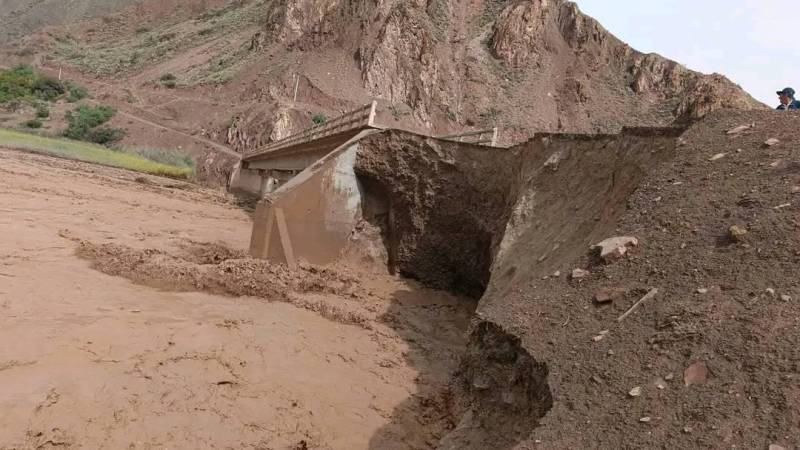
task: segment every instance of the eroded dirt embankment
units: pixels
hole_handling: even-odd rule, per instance
[[[650,170],[673,156],[678,130],[631,129],[619,136],[543,135],[512,149],[494,149],[426,139],[389,132],[362,140],[356,170],[368,194],[382,196],[384,236],[392,262],[400,272],[435,286],[482,296],[482,305],[519,290],[521,282],[560,262],[565,263],[584,254],[590,244],[612,233],[628,199]],[[460,425],[442,441],[441,448],[509,448],[528,436],[551,407],[554,398],[548,385],[548,362],[523,346],[517,330],[510,329],[504,321],[478,316],[457,380],[460,397]],[[515,309],[527,315],[525,305]]]
[[[584,448],[619,449],[666,448],[798,448],[800,391],[797,386],[800,282],[800,165],[796,136],[800,114],[728,111],[715,113],[677,137],[674,131],[631,130],[620,136],[541,136],[510,150],[482,150],[390,135],[363,146],[358,174],[387,195],[388,242],[401,272],[427,281],[475,292],[486,286],[476,313],[470,340],[457,378],[456,426],[440,443],[439,449]],[[640,243],[623,258],[603,262],[589,251],[590,245],[613,236],[634,236]],[[628,315],[634,305],[657,288],[657,292]],[[416,271],[435,266],[434,277]],[[574,268],[585,271],[572,278]]]
[[[683,134],[675,155],[638,180],[636,190],[628,198],[618,197],[616,217],[599,227],[569,236],[557,231],[592,219],[585,211],[540,229],[534,219],[519,227],[515,245],[496,262],[492,283],[477,312],[482,319],[496,322],[519,337],[524,348],[549,367],[549,382],[555,405],[519,447],[628,449],[655,448],[767,448],[774,444],[789,449],[798,447],[800,394],[797,383],[799,330],[798,309],[800,270],[800,164],[797,135],[800,115],[736,111],[715,113]],[[627,257],[608,264],[596,264],[584,244],[615,235],[638,237],[639,245]],[[660,292],[623,320],[617,320],[653,287]],[[624,293],[609,303],[599,304],[593,300],[605,288]],[[577,267],[591,272],[583,281],[568,279],[567,274]],[[568,238],[556,249],[541,241],[546,237],[554,246],[558,237]],[[581,198],[595,191],[589,189],[576,193]],[[731,235],[733,225],[744,231]]]

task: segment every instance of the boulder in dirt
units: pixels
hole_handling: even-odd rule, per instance
[[[601,341],[602,340],[607,336],[610,331],[611,330],[603,330],[596,336],[592,338],[592,341],[597,342]]]
[[[581,280],[589,277],[591,274],[589,271],[582,269],[577,268],[572,271],[571,276],[572,280]]]
[[[633,388],[628,393],[630,397],[637,397],[641,396],[642,390],[642,388],[638,386]]]
[[[609,263],[626,255],[630,247],[638,246],[639,242],[637,238],[624,236],[610,238],[592,246],[592,250],[599,253],[604,262]]]
[[[716,161],[725,157],[726,155],[727,157],[727,153],[720,153],[716,154],[710,158],[709,157],[709,161]]]
[[[610,303],[624,296],[627,292],[625,289],[612,287],[606,287],[601,289],[595,294],[594,298],[594,302],[598,304],[605,304]]]
[[[748,231],[745,227],[738,225],[734,225],[729,228],[729,237],[732,242],[740,242],[744,241],[745,237],[748,233]]]
[[[780,143],[780,140],[775,138],[771,138],[767,140],[764,143],[765,146],[770,147],[774,146]]]
[[[697,361],[689,366],[684,372],[684,383],[687,387],[694,385],[700,385],[704,384],[707,380],[708,376],[708,369],[706,363],[702,361]]]

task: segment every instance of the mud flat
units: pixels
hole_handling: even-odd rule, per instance
[[[475,304],[389,276],[363,276],[307,267],[299,275],[243,258],[251,223],[248,214],[224,195],[188,184],[114,169],[0,149],[0,339],[5,343],[0,349],[0,448],[275,448],[286,449],[431,448],[451,426],[447,383],[466,342],[466,330]]]

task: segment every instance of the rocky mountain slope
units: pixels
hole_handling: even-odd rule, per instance
[[[663,125],[694,120],[717,108],[759,108],[763,106],[721,75],[702,75],[655,54],[641,54],[619,40],[570,2],[562,0],[432,0],[428,1],[370,0],[261,0],[162,2],[147,0],[108,18],[49,29],[16,44],[18,49],[44,54],[44,65],[65,64],[131,91],[111,90],[107,95],[166,119],[189,133],[203,132],[240,150],[257,146],[310,125],[313,114],[333,115],[378,97],[397,121],[435,134],[470,128],[501,126],[503,143],[521,142],[537,131],[608,132],[627,126]],[[177,76],[179,89],[166,94],[156,80],[166,72]],[[165,108],[159,99],[174,92],[182,99]]]

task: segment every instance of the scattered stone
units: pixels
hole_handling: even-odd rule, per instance
[[[687,434],[689,434],[693,431],[691,427],[690,426],[686,426],[683,428],[683,432]]]
[[[556,278],[559,278],[561,276],[561,272],[559,271],[555,271],[557,272],[554,272],[552,276]]]
[[[704,384],[707,380],[708,376],[708,369],[706,363],[702,361],[698,361],[689,366],[684,372],[684,383],[687,387],[694,385],[700,385]]]
[[[782,209],[787,208],[793,205],[790,203],[784,203],[786,204],[782,204],[775,207],[772,209]]]
[[[729,228],[729,238],[734,242],[742,242],[747,234],[748,234],[748,230],[742,226],[738,225],[734,225]]]
[[[591,339],[595,342],[597,342],[603,340],[610,331],[608,330],[603,330],[596,336]]]
[[[592,250],[598,251],[601,258],[607,263],[625,256],[628,251],[629,247],[633,247],[638,246],[639,242],[637,238],[633,237],[612,237],[592,246]]]
[[[637,387],[639,386],[635,387],[629,391],[629,396],[634,397],[638,397],[641,395],[642,391],[641,387]]]
[[[662,379],[658,379],[657,381],[656,379],[655,386],[660,390],[664,390],[666,387],[666,382]]]
[[[776,444],[772,444],[769,446],[769,450],[786,450],[786,448],[782,446]]]
[[[792,297],[784,294],[785,295],[781,295],[781,300],[785,302],[790,302],[792,299]]]
[[[552,154],[544,164],[544,168],[548,168],[553,171],[557,171],[559,165],[561,161],[567,158],[568,153],[562,150]]]
[[[670,381],[674,379],[674,373],[669,373],[663,378],[667,381]]]
[[[649,417],[643,417],[638,420],[642,423],[649,423],[651,422],[651,418]]]
[[[766,293],[772,297],[775,297],[776,293],[775,289],[771,288],[767,288],[766,291]]]
[[[624,289],[618,288],[606,287],[601,289],[596,293],[594,297],[594,301],[599,304],[603,304],[610,303],[624,296],[628,292]]]
[[[707,294],[708,293],[708,289],[704,288],[698,288],[697,291],[698,294],[703,295]]]
[[[591,380],[597,384],[602,384],[602,378],[601,380],[597,375],[591,377]]]
[[[770,147],[774,146],[780,143],[780,140],[775,138],[770,138],[764,142],[764,145]]]
[[[615,352],[611,349],[609,349],[607,353],[610,356],[614,356],[615,354]]]
[[[574,269],[571,274],[571,278],[575,280],[580,280],[588,277],[592,274],[590,272],[582,269]]]
[[[709,161],[716,161],[725,157],[726,155],[727,157],[727,153],[719,153],[717,154],[716,154],[709,159]]]
[[[751,124],[738,126],[727,131],[728,136],[729,135],[736,135],[741,133],[751,128],[755,128],[755,123]]]
[[[791,189],[791,193],[795,194],[800,193],[800,186],[793,186]]]

